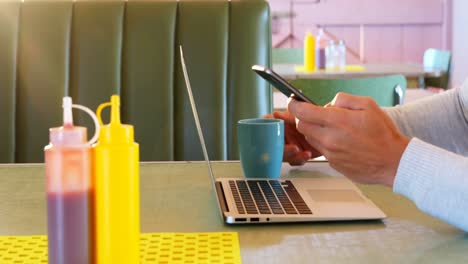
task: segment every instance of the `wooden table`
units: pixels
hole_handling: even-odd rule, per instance
[[[199,162],[181,162],[177,163],[141,163],[141,224],[142,232],[190,232],[231,231],[239,233],[241,252],[243,263],[374,263],[468,263],[468,235],[460,230],[421,212],[408,200],[395,194],[388,188],[377,186],[359,186],[367,196],[375,202],[389,217],[381,221],[343,222],[230,226],[223,224],[216,208],[215,197],[211,189],[206,164]],[[0,165],[0,235],[23,235],[46,234],[45,178],[43,165]],[[323,177],[337,174],[324,162],[314,162],[298,168],[283,166],[282,177]],[[217,162],[213,164],[215,177],[237,177],[242,174],[239,162]]]

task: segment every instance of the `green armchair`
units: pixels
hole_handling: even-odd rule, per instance
[[[423,59],[423,64],[425,68],[441,70],[442,71],[441,76],[437,77],[425,77],[424,82],[425,88],[430,87],[440,88],[444,89],[448,89],[449,85],[449,81],[451,69],[451,55],[452,55],[451,51],[446,50],[442,50],[430,48],[425,51]]]
[[[272,110],[272,97],[270,87],[250,70],[252,64],[270,65],[271,47],[269,8],[267,2],[262,0],[162,1],[43,1],[0,1],[0,38],[2,42],[0,53],[0,162],[43,162],[43,148],[48,142],[48,127],[61,126],[61,98],[66,95],[72,96],[75,103],[82,104],[94,109],[113,94],[121,94],[123,121],[134,125],[136,141],[140,144],[142,161],[165,160],[199,160],[203,159],[182,76],[177,46],[183,45],[186,61],[210,156],[216,160],[237,159],[236,124],[238,119],[262,116]],[[75,123],[92,127],[92,122],[85,116],[75,112]]]

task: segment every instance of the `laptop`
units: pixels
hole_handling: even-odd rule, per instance
[[[225,178],[215,179],[212,169],[199,119],[185,62],[182,46],[180,46],[180,56],[185,83],[204,157],[213,189],[216,194],[218,208],[225,223],[230,224],[265,223],[295,222],[330,221],[361,220],[369,220],[382,219],[386,216],[375,204],[362,194],[360,190],[349,180],[343,176],[312,178],[289,178],[279,179]]]

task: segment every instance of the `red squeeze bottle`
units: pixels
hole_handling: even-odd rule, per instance
[[[74,126],[71,111],[72,107],[79,108],[91,114],[97,125],[94,113],[90,110],[82,106],[72,104],[70,97],[64,97],[63,101],[64,115],[64,123],[62,127],[51,128],[49,132],[50,142],[45,148],[45,162],[47,197],[48,250],[49,264],[88,264],[93,262],[92,225],[93,214],[92,160],[91,145],[97,137],[97,132],[93,139],[88,142],[86,128]],[[98,124],[95,131],[99,130]]]

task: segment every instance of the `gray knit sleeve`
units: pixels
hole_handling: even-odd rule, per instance
[[[468,232],[468,158],[461,156],[414,138],[413,138],[405,150],[401,159],[394,182],[393,191],[405,196],[410,199],[423,211],[431,215],[439,218]]]
[[[413,201],[422,211],[446,221],[468,232],[468,168],[468,81],[462,87],[445,92],[414,103],[398,107],[385,109],[397,125],[401,132],[412,138],[401,157],[393,187],[394,192],[404,195]]]
[[[468,156],[468,80],[460,88],[454,89],[422,99],[413,103],[386,109],[385,110],[395,123],[401,132],[410,137],[416,137],[426,142],[462,155]]]

